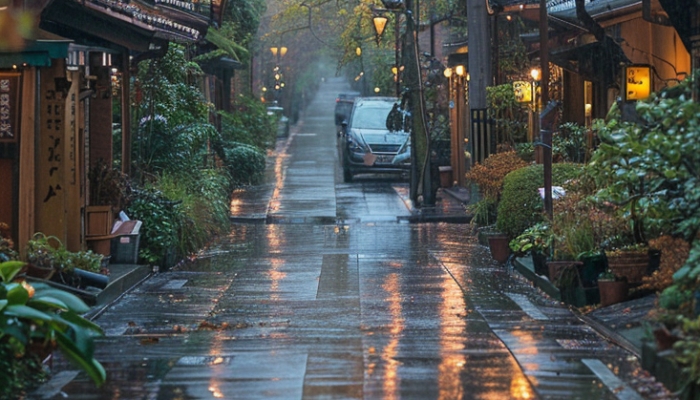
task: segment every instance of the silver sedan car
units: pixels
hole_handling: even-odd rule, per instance
[[[397,99],[389,97],[361,97],[356,98],[348,120],[344,123],[339,136],[339,148],[345,182],[351,182],[354,174],[367,173],[402,173],[408,170],[410,166],[410,134],[402,129],[389,129],[390,124],[387,120],[392,109],[400,113],[397,104]]]

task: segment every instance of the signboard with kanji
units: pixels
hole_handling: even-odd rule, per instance
[[[624,70],[624,78],[625,100],[630,101],[643,100],[649,97],[651,93],[651,67],[647,65],[632,65],[630,66],[626,66]]]
[[[0,142],[15,142],[18,136],[19,122],[19,96],[20,74],[16,73],[0,73]]]

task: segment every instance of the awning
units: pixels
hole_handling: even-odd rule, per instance
[[[184,43],[196,42],[206,33],[199,29],[205,29],[198,17],[190,16],[196,28],[173,20],[136,3],[121,3],[104,1],[80,2],[69,0],[52,0],[44,9],[41,16],[41,27],[66,37],[70,37],[82,43],[88,41],[98,45],[105,45],[104,42],[111,43],[139,52],[145,52],[166,46],[168,41]]]
[[[51,59],[67,58],[68,50],[69,45],[72,41],[42,30],[38,30],[35,38],[25,41],[25,46],[19,50],[12,52],[0,52],[0,68],[13,68],[13,66],[20,66],[24,65],[38,67],[44,67],[51,66]]]

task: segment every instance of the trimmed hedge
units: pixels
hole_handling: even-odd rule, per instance
[[[539,164],[525,167],[509,173],[504,179],[502,196],[498,206],[496,226],[497,230],[506,234],[511,238],[516,237],[529,227],[542,220],[543,202],[537,189],[544,186],[543,165]],[[582,175],[583,164],[558,163],[552,165],[552,186],[561,186],[567,181]]]

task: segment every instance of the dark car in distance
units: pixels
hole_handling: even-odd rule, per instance
[[[352,181],[353,175],[363,173],[403,173],[410,169],[410,134],[402,129],[392,130],[387,127],[387,117],[397,103],[397,99],[390,97],[357,97],[354,102],[349,118],[343,122],[338,138],[339,154],[342,165],[344,182]]]
[[[348,92],[346,93],[340,93],[336,99],[335,112],[335,122],[336,126],[340,126],[342,122],[348,119],[351,110],[355,99],[360,95],[358,92]]]

